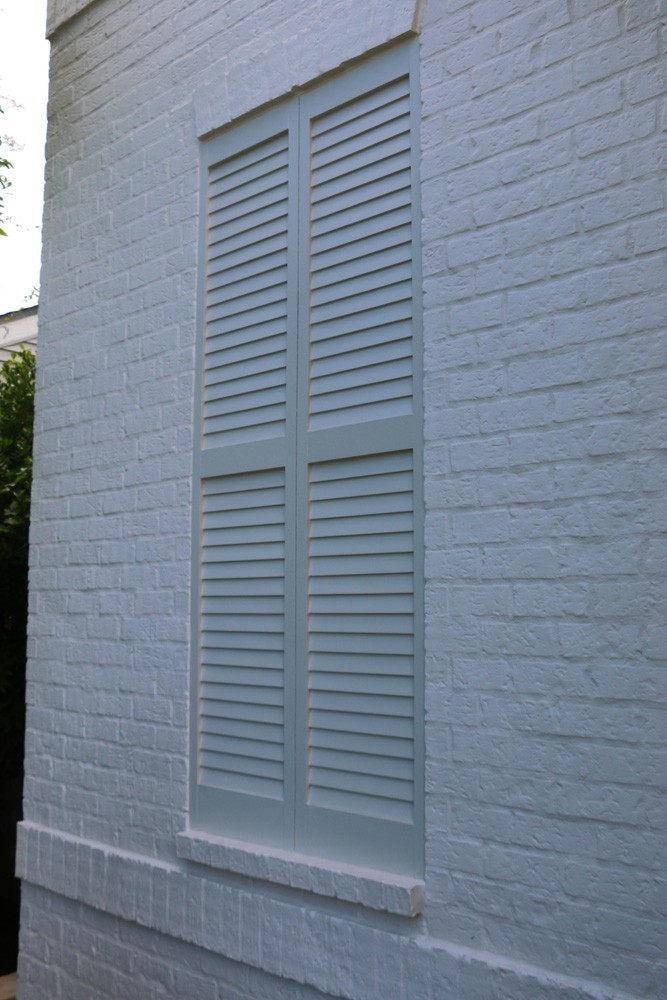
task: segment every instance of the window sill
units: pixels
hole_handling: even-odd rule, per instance
[[[365,907],[406,917],[415,917],[423,911],[423,882],[411,877],[376,871],[369,869],[219,837],[200,832],[186,831],[176,837],[176,853],[179,858],[217,869],[354,903]]]

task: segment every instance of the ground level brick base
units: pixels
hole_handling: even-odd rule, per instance
[[[310,894],[273,888],[254,879],[251,887],[236,876],[213,878],[207,872],[147,860],[124,852],[24,824],[19,839],[19,872],[23,879],[19,1000],[108,1000],[284,1000],[316,1000],[323,997],[350,1000],[632,1000],[631,995],[492,954],[465,948],[430,936],[424,920],[372,914],[363,907],[335,900],[315,909]],[[39,856],[39,871],[29,871],[25,860]]]

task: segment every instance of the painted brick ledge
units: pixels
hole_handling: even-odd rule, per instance
[[[423,910],[423,882],[416,879],[333,862],[329,863],[319,859],[217,837],[198,832],[188,831],[177,836],[177,855],[185,860],[321,895],[359,904],[366,907],[408,917],[416,917]]]
[[[394,992],[397,974],[411,984],[411,993],[423,1000],[471,1000],[493,995],[494,1000],[640,1000],[635,996],[606,988],[600,984],[554,973],[531,965],[419,935],[403,934],[363,922],[351,929],[348,916],[339,916],[317,909],[312,893],[302,904],[269,897],[260,888],[250,892],[215,879],[201,877],[179,867],[24,821],[18,828],[17,875],[26,882],[172,938],[176,938],[236,961],[349,1000],[384,1000]],[[340,949],[340,962],[323,961],[335,948]]]

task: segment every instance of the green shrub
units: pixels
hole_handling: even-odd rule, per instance
[[[0,365],[0,772],[20,773],[22,767],[25,708],[25,672],[28,574],[28,535],[29,531],[35,374],[35,357],[30,351],[23,349]]]

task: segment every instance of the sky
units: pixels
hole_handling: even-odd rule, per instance
[[[13,185],[4,192],[4,220],[1,226],[8,234],[0,239],[0,314],[38,303],[34,290],[39,284],[45,143],[49,45],[45,38],[46,0],[0,0],[0,105],[5,113],[0,116],[0,156],[10,160],[14,168],[6,172]],[[8,139],[17,142],[13,149]]]

